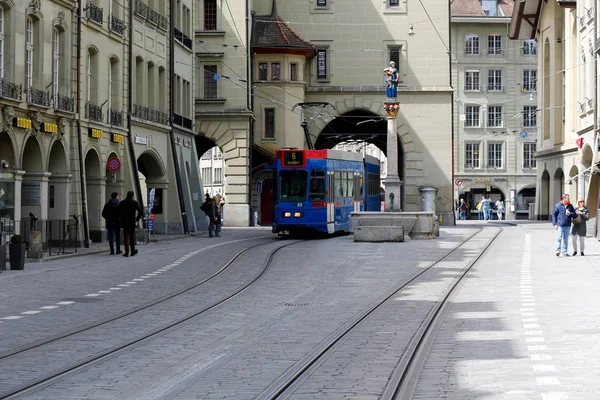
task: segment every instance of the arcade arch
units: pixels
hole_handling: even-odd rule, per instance
[[[16,195],[15,190],[15,181],[13,172],[15,165],[15,150],[12,139],[8,132],[0,132],[0,161],[8,163],[8,167],[5,171],[0,165],[0,230],[10,231],[12,222],[15,218],[16,205],[15,202]]]
[[[90,239],[94,242],[101,242],[103,239],[102,234],[103,222],[101,216],[101,212],[105,199],[105,179],[102,174],[101,162],[98,150],[93,147],[87,150],[84,161],[86,188],[86,196],[88,220],[88,227],[90,234]]]
[[[48,164],[48,170],[50,173],[49,179],[48,200],[48,220],[64,220],[69,218],[69,203],[70,183],[71,175],[68,168],[66,150],[62,141],[56,141],[52,142]]]
[[[551,213],[550,206],[551,205],[550,198],[550,183],[551,181],[549,172],[545,169],[540,180],[541,186],[539,193],[539,205],[538,210],[539,214],[539,218],[543,220],[548,220]]]
[[[138,156],[137,163],[140,183],[142,195],[142,199],[138,199],[141,206],[147,205],[144,211],[147,214],[154,214],[154,220],[150,224],[149,229],[157,233],[167,233],[166,221],[168,221],[168,208],[169,204],[168,183],[165,166],[159,154],[154,149],[147,149]],[[175,200],[176,202],[177,191],[174,191]]]

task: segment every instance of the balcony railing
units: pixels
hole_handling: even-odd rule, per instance
[[[86,105],[86,117],[90,120],[99,122],[103,122],[103,118],[102,107],[97,105],[90,102],[89,101]]]
[[[88,0],[86,14],[87,19],[95,22],[101,25],[103,24],[103,9],[98,7],[90,2]]]
[[[156,25],[158,25],[159,18],[159,14],[156,11],[149,7],[148,9],[147,20],[152,23]]]
[[[193,50],[192,45],[192,40],[186,35],[182,32],[176,28],[174,30],[174,34],[175,38],[179,41],[185,46],[191,50]]]
[[[135,6],[134,10],[135,14],[145,19],[147,18],[147,14],[149,7],[141,0],[135,0]]]
[[[168,121],[168,116],[166,113],[162,112],[138,105],[134,105],[134,111],[133,116],[137,118],[160,124],[166,125]]]
[[[27,103],[32,105],[36,105],[46,107],[50,107],[50,93],[47,91],[38,90],[31,87],[27,91]]]
[[[0,98],[4,98],[11,99],[19,101],[22,101],[22,95],[23,91],[21,83],[18,85],[3,79],[0,79]]]
[[[192,120],[183,116],[176,114],[174,114],[174,121],[173,119],[174,124],[181,126],[187,129],[192,129]]]
[[[160,14],[159,15],[158,24],[159,28],[161,28],[165,30],[167,30],[168,26],[168,19],[167,17]]]
[[[74,111],[74,102],[75,104],[74,98],[70,97],[63,96],[59,94],[57,94],[54,98],[54,109],[56,110],[69,112],[73,113]]]
[[[121,127],[123,126],[123,114],[122,112],[117,110],[109,109],[109,121],[111,125]]]
[[[125,27],[125,25],[123,21],[113,15],[111,15],[110,22],[110,30],[122,36],[124,35]]]

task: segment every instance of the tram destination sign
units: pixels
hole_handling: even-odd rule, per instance
[[[304,167],[304,153],[301,151],[284,151],[283,154],[283,167]]]

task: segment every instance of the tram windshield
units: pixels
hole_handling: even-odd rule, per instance
[[[279,178],[280,200],[284,202],[299,202],[306,201],[307,193],[306,195],[307,187],[307,171],[299,170],[294,170],[290,171],[280,171]]]

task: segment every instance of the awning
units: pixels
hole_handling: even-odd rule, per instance
[[[580,175],[584,177],[590,176],[591,175],[600,174],[600,162],[597,163],[587,168],[579,174],[573,176],[568,179],[565,183],[567,184],[571,184],[571,182],[578,179]]]
[[[535,39],[536,35],[536,31],[538,24],[543,2],[542,0],[517,0],[513,12],[509,32],[509,38],[514,40],[523,39]]]

